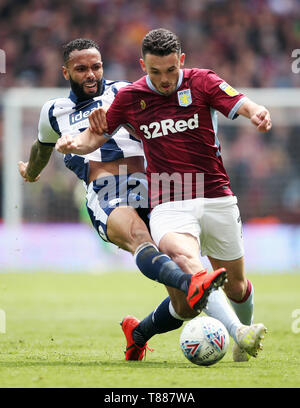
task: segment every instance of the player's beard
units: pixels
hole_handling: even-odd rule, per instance
[[[84,90],[84,83],[80,84],[77,82],[76,82],[70,77],[69,79],[71,88],[74,94],[77,96],[78,100],[86,100],[91,99],[95,97],[100,95],[102,88],[102,79],[94,81],[97,83],[97,90],[96,92],[87,94]]]

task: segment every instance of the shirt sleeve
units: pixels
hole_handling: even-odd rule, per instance
[[[113,102],[107,112],[106,117],[108,128],[108,133],[104,136],[109,137],[113,137],[122,126],[127,124],[126,115],[125,116],[126,107],[124,103],[124,97],[122,97],[122,88],[117,94]]]
[[[53,116],[54,105],[54,101],[47,101],[43,106],[41,110],[39,121],[38,130],[38,139],[40,143],[54,146],[60,136],[60,134],[56,132],[53,128],[53,124],[52,126],[51,121],[55,120]]]
[[[216,75],[213,71],[209,71],[206,76],[204,83],[204,91],[208,100],[209,105],[213,108],[221,112],[222,114],[230,119],[234,119],[238,116],[237,111],[239,108],[245,101],[247,99],[245,95],[239,92],[222,79]]]

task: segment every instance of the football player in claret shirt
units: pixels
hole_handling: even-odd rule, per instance
[[[248,354],[256,356],[266,329],[263,324],[253,324],[253,286],[246,277],[244,269],[244,252],[241,232],[242,228],[238,206],[222,161],[220,144],[217,133],[217,110],[230,119],[235,119],[239,114],[249,118],[259,131],[266,132],[271,128],[270,114],[266,108],[255,103],[234,89],[215,73],[207,69],[184,69],[185,54],[181,53],[181,46],[176,34],[164,29],[149,31],[143,40],[140,64],[146,75],[139,80],[121,89],[106,114],[100,107],[90,115],[90,128],[74,139],[67,136],[57,142],[57,150],[63,152],[88,152],[100,146],[122,126],[126,126],[134,135],[142,140],[147,164],[147,173],[149,185],[149,196],[152,208],[150,222],[152,236],[159,249],[169,255],[186,273],[194,273],[202,268],[199,251],[210,260],[213,269],[225,267],[229,278],[224,289],[239,319],[246,327],[237,327],[235,336],[234,359],[239,361],[248,359]],[[135,253],[136,263],[142,265],[144,254],[151,251],[151,244],[137,248]],[[238,340],[249,338],[249,348]],[[169,188],[167,195],[163,188],[169,179]],[[178,303],[182,302],[182,294],[177,294]],[[162,188],[158,188],[158,181],[162,181]],[[178,312],[178,317],[187,317]]]
[[[109,241],[133,254],[140,245],[154,243],[146,225],[148,221],[148,200],[147,181],[144,175],[144,154],[140,141],[133,137],[123,128],[114,137],[88,155],[66,154],[64,158],[66,166],[82,180],[86,190],[86,202],[89,215],[93,225],[101,238],[105,241]],[[46,101],[41,110],[37,140],[32,144],[29,161],[18,163],[20,174],[26,182],[35,182],[40,178],[40,174],[47,164],[57,140],[64,134],[76,135],[88,128],[89,124],[88,115],[99,106],[111,104],[119,90],[129,82],[108,80],[103,77],[103,66],[99,46],[92,40],[78,38],[64,45],[64,64],[62,69],[64,77],[70,83],[71,89],[69,96]],[[193,308],[202,310],[206,303],[210,304],[209,295],[212,289],[221,285],[226,277],[223,269],[212,274],[205,273],[197,274],[186,274],[169,258],[152,245],[150,250],[143,257],[143,262],[139,261],[139,268],[146,274],[159,275],[159,281],[178,290],[185,295],[184,304],[189,313],[196,314]],[[122,327],[129,341],[125,356],[126,360],[141,360],[145,354],[147,346],[147,339],[155,334],[177,329],[184,323],[172,315],[173,306],[170,297],[174,297],[173,293],[159,304],[153,312],[140,323],[133,317],[126,316],[122,323]],[[144,337],[137,332],[139,346],[136,342],[132,331],[139,324],[139,329],[144,327],[147,333]],[[236,316],[228,309],[225,325],[235,322]],[[220,302],[214,296],[212,300],[213,304]],[[186,297],[191,298],[189,303]]]

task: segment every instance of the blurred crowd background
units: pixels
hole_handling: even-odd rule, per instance
[[[68,85],[61,74],[62,56],[62,45],[77,37],[91,38],[99,43],[104,63],[105,78],[136,81],[142,74],[138,63],[141,41],[144,35],[153,28],[164,27],[176,32],[182,41],[183,51],[187,54],[186,67],[200,67],[213,69],[231,85],[238,88],[300,87],[300,74],[292,73],[292,50],[300,48],[300,0],[293,0],[102,0],[0,0],[0,48],[6,52],[6,74],[0,74],[0,95],[9,87],[64,87]],[[243,221],[255,221],[300,223],[300,147],[299,126],[289,126],[277,126],[267,135],[257,133],[252,127],[227,126],[220,129],[223,160],[230,176],[233,190],[238,195]],[[44,203],[44,212],[39,215],[44,220],[61,221],[63,216],[66,220],[75,221],[80,215],[80,206],[74,198],[74,181],[66,175],[68,171],[61,166],[50,171],[40,193]],[[28,131],[32,142],[36,136],[36,128]],[[57,193],[61,204],[66,201],[64,206],[53,205],[53,199],[57,204]],[[56,171],[63,172],[64,176],[58,180]],[[29,219],[34,208],[30,207],[27,214]],[[0,110],[0,127],[3,118]],[[22,160],[28,156],[28,148]],[[61,208],[68,209],[63,215]]]

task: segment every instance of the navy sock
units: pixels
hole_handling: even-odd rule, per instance
[[[158,282],[165,284],[165,285],[179,289],[183,291],[187,294],[192,275],[184,273],[175,262],[174,262],[166,255],[158,251],[154,245],[150,243],[145,243],[136,250],[135,257],[136,263],[141,272],[147,277]]]
[[[175,318],[170,314],[169,307],[170,299],[168,296],[159,306],[144,319],[138,325],[133,332],[133,338],[136,344],[141,347],[152,337],[156,334],[163,333],[177,329],[183,325],[183,321]]]

